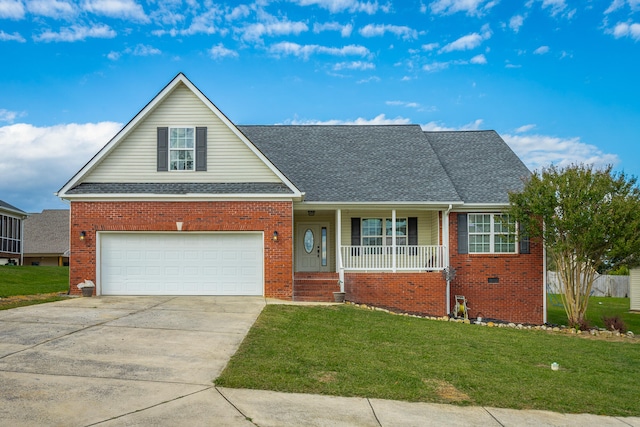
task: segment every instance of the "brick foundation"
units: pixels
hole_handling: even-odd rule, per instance
[[[389,272],[379,272],[375,273],[345,273],[345,282],[346,300],[356,303],[361,303],[409,313],[437,316],[444,316],[446,312],[446,283],[440,272],[394,273]]]
[[[82,294],[75,285],[87,279],[96,281],[96,231],[167,231],[176,232],[176,221],[183,222],[183,232],[212,231],[264,231],[264,292],[266,297],[285,299],[292,299],[293,294],[292,239],[293,215],[292,202],[133,202],[71,202],[71,216],[70,243],[72,255],[70,259],[70,289],[73,294]],[[78,239],[82,230],[87,234],[84,240]],[[272,240],[273,232],[278,231],[278,241]]]

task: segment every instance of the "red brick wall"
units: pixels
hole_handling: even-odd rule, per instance
[[[450,216],[450,264],[457,272],[451,284],[451,311],[455,304],[455,294],[462,295],[468,300],[469,317],[474,318],[480,315],[484,318],[520,323],[542,324],[543,320],[544,277],[543,260],[543,248],[539,242],[531,241],[531,254],[507,255],[458,254],[457,227],[457,214],[452,212]],[[499,283],[488,283],[488,278],[497,278]]]
[[[441,272],[397,273],[385,272],[377,273],[345,273],[345,285],[346,299],[351,302],[368,304],[379,307],[406,312],[425,315],[440,316],[446,315],[446,285]]]
[[[206,231],[264,231],[264,268],[265,296],[283,299],[292,299],[293,268],[292,241],[293,212],[292,202],[133,202],[71,202],[71,232],[70,284],[71,292],[79,294],[76,284],[88,279],[96,282],[96,231],[176,231],[176,222],[183,221],[183,232]],[[79,237],[82,231],[86,231],[86,238],[80,241]],[[273,241],[273,231],[278,231],[278,241]]]

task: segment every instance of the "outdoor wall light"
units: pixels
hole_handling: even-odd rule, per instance
[[[79,239],[80,237],[80,240],[84,240],[86,236],[86,232],[85,231],[81,231],[80,235]]]
[[[278,240],[278,232],[276,231],[274,231],[273,236],[273,240],[276,241]]]
[[[315,210],[309,210],[308,213],[309,216],[314,216],[315,214]]]
[[[183,222],[176,222],[176,225],[177,231],[182,231],[183,227]]]

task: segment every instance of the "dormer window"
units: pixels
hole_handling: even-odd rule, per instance
[[[174,171],[190,171],[194,170],[196,154],[195,151],[195,128],[170,128],[169,137],[169,170]]]

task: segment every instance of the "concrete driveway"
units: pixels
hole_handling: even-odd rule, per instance
[[[212,381],[220,374],[265,305],[264,297],[96,297],[71,299],[59,302],[0,311],[0,419],[3,425],[81,426],[99,423],[103,425],[253,425],[234,409],[214,387]],[[151,408],[149,417],[158,417],[155,422],[144,413]]]

